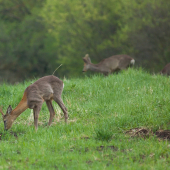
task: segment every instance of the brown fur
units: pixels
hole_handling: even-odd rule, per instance
[[[170,63],[168,63],[160,72],[160,74],[169,76],[170,74]]]
[[[67,122],[68,117],[67,110],[61,98],[61,96],[63,89],[63,82],[58,78],[52,75],[50,76],[46,76],[41,78],[26,88],[23,96],[22,99],[15,109],[13,111],[11,106],[9,106],[5,115],[4,115],[1,107],[0,112],[2,113],[4,124],[5,130],[7,130],[10,128],[17,117],[28,108],[33,109],[34,117],[34,124],[36,131],[38,127],[38,121],[39,113],[41,109],[43,102],[45,101],[49,110],[50,114],[50,117],[48,125],[50,126],[54,117],[55,114],[54,109],[52,105],[52,100],[53,100],[58,103],[58,104],[64,113],[65,118],[65,122]]]
[[[84,63],[83,73],[84,72],[85,72],[89,70],[102,73],[102,74],[106,75],[110,74],[114,72],[117,72],[124,69],[127,69],[129,66],[134,65],[135,60],[129,56],[127,55],[116,55],[102,60],[100,63],[96,64],[91,63],[91,62],[90,58],[88,54],[87,53],[83,59]]]

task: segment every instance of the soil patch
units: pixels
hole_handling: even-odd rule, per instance
[[[133,128],[135,129],[131,129],[127,131],[126,130],[126,134],[130,135],[132,137],[143,137],[144,138],[149,137],[150,133],[151,134],[153,133],[149,130],[145,128]]]
[[[127,134],[131,136],[132,137],[139,137],[146,138],[150,136],[156,135],[157,137],[162,139],[166,139],[170,140],[170,130],[159,130],[154,133],[154,132],[148,129],[144,128],[133,128],[135,129],[131,129],[125,132]]]
[[[166,139],[170,140],[170,130],[159,130],[155,133],[158,138]]]
[[[102,145],[98,147],[95,149],[99,151],[108,150],[109,149],[113,151],[117,151],[119,149],[114,146],[104,146]]]
[[[91,138],[88,136],[83,136],[82,135],[81,139],[87,140]]]
[[[86,147],[82,149],[79,149],[74,147],[70,148],[70,150],[68,151],[73,152],[75,150],[79,151],[80,153],[83,152],[89,152],[91,150],[95,150],[101,152],[106,150],[110,150],[116,152],[114,151],[118,151],[118,148],[114,146],[110,145],[112,146],[108,146],[100,145],[102,146],[98,146],[93,148]]]
[[[18,138],[18,136],[24,133],[18,133],[11,131],[8,133],[0,133],[0,140],[8,139],[5,137],[9,136],[10,133],[10,136],[14,136],[17,140]]]

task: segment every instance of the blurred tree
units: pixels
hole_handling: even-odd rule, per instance
[[[170,1],[162,0],[153,1],[155,0],[148,1],[146,0],[140,1],[142,0],[132,0],[131,2],[124,4],[125,8],[124,13],[122,13],[122,18],[123,18],[122,22],[125,26],[121,28],[120,34],[116,36],[120,37],[124,35],[124,38],[120,39],[118,44],[121,46],[124,45],[126,51],[132,54],[137,60],[137,64],[151,71],[156,72],[160,71],[170,60],[170,50],[169,46],[170,42],[170,10],[169,12],[170,6]]]
[[[101,0],[96,1],[96,0],[79,1],[75,0],[71,1],[65,0],[62,1],[48,0],[42,11],[42,15],[44,18],[50,33],[56,38],[55,46],[57,50],[56,52],[57,56],[57,60],[58,66],[61,62],[63,65],[60,69],[60,73],[63,75],[70,75],[74,76],[79,74],[80,76],[83,65],[82,57],[87,53],[91,56],[93,61],[99,61],[102,59],[121,52],[114,47],[114,36],[119,28],[118,24],[119,20],[119,8],[121,7],[118,0],[111,0],[107,2],[107,3]]]
[[[78,76],[82,75],[81,71],[83,67],[83,62],[82,58],[87,52],[90,56],[93,63],[98,62],[104,58],[117,54],[128,54],[136,59],[136,65],[142,66],[150,71],[158,71],[162,69],[165,64],[169,61],[170,50],[169,46],[170,42],[170,14],[169,10],[170,6],[170,1],[162,0],[133,0],[129,1],[119,0],[111,0],[107,1],[97,0],[88,0],[84,1],[80,0],[64,0],[60,1],[52,0],[0,0],[0,58],[1,62],[0,67],[0,77],[20,79],[29,78],[35,76],[41,77],[47,74],[51,74],[60,64],[64,64],[54,74],[58,76]]]
[[[48,71],[48,58],[47,54],[44,50],[44,43],[46,36],[46,30],[41,17],[37,15],[37,11],[40,7],[40,3],[44,2],[41,0],[34,1],[18,0],[11,1],[7,0],[8,1],[0,1],[0,31],[1,29],[0,36],[0,58],[1,60],[0,69],[2,72],[1,77],[5,70],[9,72],[9,79],[11,73],[15,74],[16,79],[26,78],[32,76],[40,76],[46,74]]]

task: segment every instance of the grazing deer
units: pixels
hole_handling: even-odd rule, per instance
[[[168,63],[160,72],[160,74],[169,76],[170,74],[170,63]]]
[[[121,70],[125,69],[132,65],[134,65],[135,61],[134,59],[127,55],[116,55],[102,60],[100,63],[96,64],[91,63],[91,62],[90,58],[88,54],[87,53],[83,59],[84,63],[84,65],[83,72],[87,72],[85,71],[89,70],[102,73],[102,74],[107,75],[113,72],[117,72]]]
[[[50,117],[48,125],[50,126],[54,117],[55,113],[54,109],[52,105],[52,100],[54,100],[60,107],[64,113],[65,118],[65,122],[67,122],[68,117],[67,110],[61,98],[61,96],[63,89],[64,85],[62,81],[58,78],[52,75],[48,76],[46,76],[39,79],[25,89],[24,94],[21,101],[20,102],[14,110],[12,110],[12,106],[11,108],[10,104],[5,115],[4,114],[1,107],[0,111],[2,115],[4,123],[4,127],[6,131],[7,130],[10,129],[13,123],[18,116],[28,108],[33,109],[35,130],[37,130],[38,126],[38,119],[41,108],[44,101],[46,102],[48,109],[50,113]]]

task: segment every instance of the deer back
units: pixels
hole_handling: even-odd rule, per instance
[[[168,63],[161,71],[160,73],[164,75],[170,75],[170,63]]]
[[[27,97],[29,109],[33,107],[33,102],[37,103],[38,102],[42,102],[43,99],[45,101],[53,99],[53,96],[61,96],[63,88],[63,81],[58,78],[52,75],[50,76],[46,76],[39,79],[31,85],[26,88],[25,92],[27,92]]]
[[[103,60],[99,63],[101,67],[106,67],[112,70],[116,70],[117,69],[119,70],[127,68],[130,64],[133,59],[134,58],[129,57],[131,56],[125,55],[114,55],[116,56],[112,56]]]

